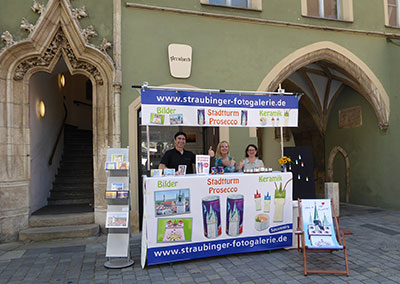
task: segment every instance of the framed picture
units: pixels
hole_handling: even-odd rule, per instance
[[[124,158],[123,156],[125,155],[121,154],[112,154],[111,156],[112,162],[122,162]]]
[[[196,143],[196,138],[197,138],[195,133],[190,133],[186,135],[188,136],[187,137],[186,142],[189,143]]]
[[[117,169],[117,163],[115,162],[106,162],[105,169],[106,170],[113,170]]]
[[[175,169],[166,169],[168,168],[164,169],[164,176],[174,176],[175,174]]]
[[[118,191],[117,194],[117,199],[128,199],[129,197],[129,192],[127,191]]]
[[[187,166],[185,165],[180,165],[179,164],[178,169],[177,175],[180,175],[184,176],[186,173]]]
[[[162,169],[152,169],[151,172],[151,177],[161,177],[162,175]]]
[[[117,165],[117,169],[129,169],[129,162],[118,162]]]
[[[122,183],[112,183],[111,186],[111,190],[115,191],[119,191],[123,190],[124,186],[124,184]]]
[[[106,191],[106,199],[113,199],[117,198],[117,192],[115,191]]]
[[[107,212],[106,221],[106,228],[127,228],[128,226],[128,219],[129,217],[128,212]]]

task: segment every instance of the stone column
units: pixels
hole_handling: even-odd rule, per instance
[[[332,198],[335,206],[336,216],[339,217],[340,206],[339,195],[339,183],[335,182],[326,182],[325,185],[325,198],[330,199]]]

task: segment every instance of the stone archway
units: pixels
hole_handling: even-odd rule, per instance
[[[93,149],[95,212],[95,223],[104,224],[106,208],[104,197],[106,178],[104,167],[107,146],[116,147],[120,145],[119,107],[120,85],[114,84],[115,70],[112,59],[104,52],[88,43],[88,39],[93,33],[92,29],[81,29],[79,25],[68,0],[50,0],[46,7],[42,7],[36,26],[30,25],[30,33],[28,38],[17,43],[9,38],[5,47],[0,52],[0,106],[2,110],[0,129],[1,144],[0,153],[0,215],[0,241],[15,239],[18,232],[28,224],[29,212],[30,154],[29,95],[29,79],[35,73],[41,71],[51,73],[60,57],[63,58],[71,74],[83,74],[91,80],[93,88]]]
[[[280,83],[287,79],[293,72],[309,64],[322,60],[326,60],[344,69],[359,82],[360,87],[355,89],[371,104],[375,112],[378,122],[379,128],[383,130],[387,129],[389,125],[390,105],[389,97],[383,87],[379,80],[369,67],[360,59],[354,54],[348,50],[332,42],[324,41],[312,44],[299,49],[282,59],[268,74],[264,79],[258,88],[259,91],[273,91],[277,89]]]
[[[350,163],[349,158],[347,153],[343,148],[339,146],[335,146],[331,151],[329,155],[328,162],[328,171],[327,169],[328,175],[328,180],[333,183],[333,164],[337,153],[340,152],[343,156],[345,160],[346,174],[346,190],[345,194],[346,198],[346,203],[349,203],[350,193]]]

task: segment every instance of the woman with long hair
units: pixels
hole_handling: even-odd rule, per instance
[[[234,172],[235,170],[236,163],[234,159],[230,156],[230,146],[228,142],[226,141],[222,141],[217,145],[216,156],[215,167],[224,167],[224,172]]]

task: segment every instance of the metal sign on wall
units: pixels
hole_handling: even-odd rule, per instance
[[[170,44],[168,47],[168,55],[170,71],[171,76],[178,78],[189,78],[191,74],[192,58],[192,47],[188,45],[180,44]]]

